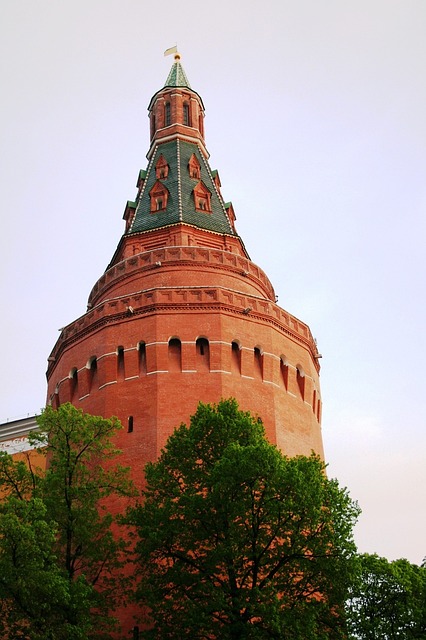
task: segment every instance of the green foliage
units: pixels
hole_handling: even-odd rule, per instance
[[[0,638],[16,637],[19,631],[32,639],[60,640],[108,637],[114,622],[109,613],[118,603],[123,592],[119,569],[124,563],[125,545],[119,537],[112,535],[113,516],[106,510],[105,499],[117,496],[130,496],[134,494],[127,470],[112,463],[119,453],[110,442],[120,425],[116,419],[107,420],[86,414],[67,403],[57,410],[47,407],[38,420],[39,430],[31,436],[32,442],[47,459],[47,471],[32,468],[28,457],[27,463],[14,461],[8,454],[0,454],[0,596],[2,600],[0,611]]]
[[[343,637],[341,610],[351,580],[355,549],[352,537],[352,529],[359,510],[334,480],[327,480],[324,465],[316,456],[288,459],[266,440],[262,423],[248,413],[241,412],[233,399],[212,406],[200,404],[189,426],[181,425],[169,439],[160,459],[146,467],[147,487],[142,505],[129,511],[129,521],[136,525],[138,537],[139,578],[138,601],[151,610],[151,628],[143,637],[163,639],[204,638],[230,638],[330,639]]]
[[[364,554],[359,557],[359,580],[353,584],[348,603],[348,626],[353,638],[359,640],[402,640],[426,638],[426,568],[411,564],[405,558],[391,562],[384,558],[374,555]]]

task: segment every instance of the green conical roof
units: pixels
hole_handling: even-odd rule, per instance
[[[237,235],[229,220],[224,202],[215,184],[211,170],[207,161],[197,144],[176,138],[170,141],[158,144],[150,160],[143,186],[138,201],[134,218],[128,233],[134,233],[143,232],[181,223],[221,234]],[[152,212],[150,191],[159,184],[164,186],[167,190],[167,207],[163,210]],[[203,211],[197,210],[193,190],[199,188],[201,183],[201,189],[207,189],[210,194],[210,211]],[[168,173],[166,178],[157,178],[156,171],[156,166],[161,155],[168,166]],[[191,177],[189,169],[189,163],[193,154],[200,164],[200,174],[198,178]]]
[[[164,86],[183,87],[191,88],[185,72],[180,62],[180,58],[175,58],[175,61],[170,71]]]

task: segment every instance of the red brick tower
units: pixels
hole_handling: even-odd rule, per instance
[[[218,172],[210,169],[204,137],[204,107],[201,97],[191,88],[177,54],[165,86],[154,95],[148,107],[151,133],[147,168],[139,173],[137,201],[127,203],[124,214],[125,230],[109,266],[90,292],[87,313],[64,328],[48,360],[48,402],[55,406],[68,401],[90,413],[107,417],[118,415],[124,426],[118,445],[123,451],[123,464],[131,465],[136,481],[141,484],[143,464],[156,458],[173,429],[195,412],[198,402],[215,402],[233,395],[242,409],[261,415],[269,438],[288,454],[308,454],[313,450],[323,456],[320,420],[319,355],[308,326],[279,307],[267,275],[252,262],[236,230],[233,206],[223,200]]]

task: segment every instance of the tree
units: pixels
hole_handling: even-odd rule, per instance
[[[359,557],[359,578],[350,590],[350,598],[348,602],[348,625],[352,638],[359,640],[405,640],[426,638],[426,568],[409,563],[405,558],[390,562],[385,558],[374,555],[364,554]]]
[[[236,401],[231,399],[214,406],[200,404],[188,427],[182,424],[169,439],[158,461],[146,466],[146,488],[141,505],[129,511],[129,521],[136,525],[139,583],[137,593],[138,602],[150,610],[150,630],[142,632],[144,637],[163,639],[201,638],[240,639],[330,639],[343,637],[342,607],[352,575],[355,548],[352,537],[352,528],[358,514],[358,508],[336,481],[327,479],[323,462],[316,456],[288,458],[266,440],[261,420],[239,410]]]
[[[11,629],[33,639],[57,639],[107,637],[113,620],[109,612],[115,608],[121,596],[122,580],[120,570],[124,562],[125,542],[111,532],[115,518],[108,512],[106,501],[116,496],[130,496],[134,494],[128,471],[113,462],[118,453],[110,440],[121,426],[116,418],[109,420],[85,414],[68,403],[55,410],[48,406],[38,419],[39,430],[29,437],[47,459],[47,470],[33,469],[29,456],[26,463],[16,462],[6,454],[0,456],[0,593],[2,600],[0,627],[4,638],[11,637]]]

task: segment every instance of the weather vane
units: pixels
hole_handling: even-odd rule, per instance
[[[167,55],[175,54],[174,57],[175,60],[179,60],[180,59],[180,55],[177,49],[177,43],[176,45],[170,48],[166,49],[165,53],[164,51],[164,56],[169,56]]]

